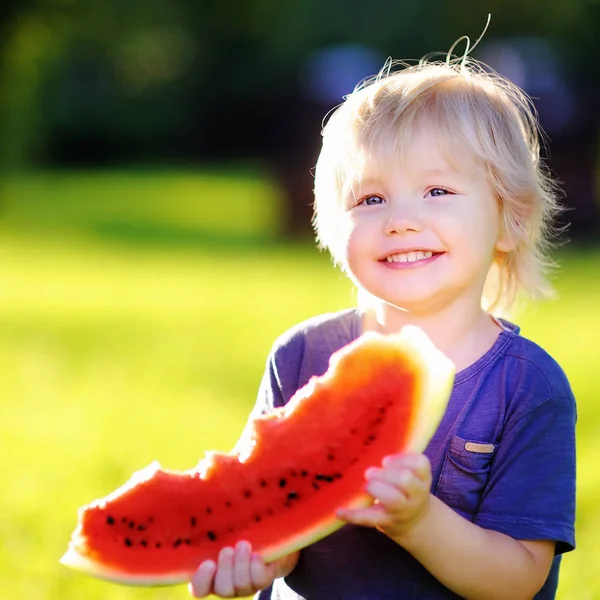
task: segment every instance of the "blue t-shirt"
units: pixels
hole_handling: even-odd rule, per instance
[[[555,597],[561,554],[574,548],[575,490],[575,400],[566,376],[556,362],[537,345],[521,336],[517,327],[503,320],[504,329],[490,350],[474,363],[457,374],[447,410],[425,453],[431,461],[433,478],[432,492],[462,516],[484,528],[498,531],[520,540],[556,540],[556,554],[548,580],[535,598],[549,600]],[[287,600],[436,600],[459,598],[436,579],[405,550],[376,529],[347,525],[335,533],[301,551],[298,564],[289,576],[276,580],[272,586],[258,593],[255,598]],[[294,327],[277,340],[270,355],[253,414],[284,405],[311,377],[325,373],[332,353],[362,334],[362,318],[357,308],[313,318]]]

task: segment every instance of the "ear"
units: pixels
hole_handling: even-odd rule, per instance
[[[499,253],[508,253],[514,250],[518,243],[508,232],[504,231],[500,231],[497,238],[495,245],[495,250]]]
[[[495,250],[499,253],[507,253],[515,251],[523,241],[529,237],[529,231],[531,220],[535,224],[537,218],[536,213],[536,199],[532,192],[513,199],[510,203],[509,207],[502,202],[499,203],[499,228],[495,246]]]
[[[499,216],[499,226],[495,246],[496,253],[506,254],[517,249],[522,238],[525,233],[524,226],[525,218],[520,215],[517,215],[517,221],[508,223],[506,221],[510,221],[503,212],[504,209],[501,208]]]

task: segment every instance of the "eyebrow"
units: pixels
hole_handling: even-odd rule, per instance
[[[413,173],[421,176],[430,177],[437,177],[448,176],[456,178],[462,175],[461,171],[453,169],[449,164],[447,167],[428,167],[421,169],[416,169]],[[376,174],[370,175],[371,174],[357,182],[355,189],[357,188],[382,185],[382,178]]]
[[[453,169],[450,165],[443,167],[434,167],[422,169],[421,168],[420,172],[426,175],[432,175],[436,176],[441,175],[457,175],[461,173],[457,170]]]

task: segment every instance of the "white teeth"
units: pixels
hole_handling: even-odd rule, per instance
[[[430,251],[413,251],[406,253],[400,253],[388,256],[386,259],[388,263],[389,262],[409,263],[430,258],[434,253]]]

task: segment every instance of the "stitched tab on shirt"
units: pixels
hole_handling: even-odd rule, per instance
[[[468,441],[470,442],[466,442],[464,446],[465,450],[476,453],[480,453],[489,454],[494,452],[495,446],[490,443],[478,443]]]

